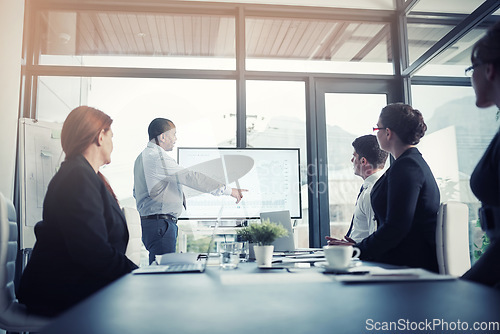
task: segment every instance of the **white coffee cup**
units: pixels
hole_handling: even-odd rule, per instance
[[[324,253],[327,263],[328,268],[335,269],[344,269],[350,266],[352,258],[359,258],[361,252],[358,248],[348,245],[328,245],[323,247]]]

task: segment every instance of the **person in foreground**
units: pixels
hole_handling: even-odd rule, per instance
[[[378,225],[377,231],[355,245],[361,250],[361,259],[396,265],[427,269],[431,271],[438,272],[435,235],[440,198],[438,186],[430,169],[419,151],[415,146],[424,135],[427,127],[420,112],[408,105],[400,103],[386,105],[382,110],[376,127],[378,141],[382,149],[392,154],[395,160],[373,187],[371,194],[371,202]],[[329,240],[329,244],[354,244],[346,240]]]
[[[482,229],[486,232],[490,239],[490,244],[487,250],[473,266],[462,276],[464,279],[477,282],[500,289],[500,132],[497,133],[471,175],[470,185],[473,192],[481,202],[482,206],[479,211],[479,217]],[[465,71],[473,71],[471,79],[476,97],[476,106],[480,108],[486,108],[494,105],[500,109],[500,20],[488,30],[486,35],[479,40],[473,47],[471,58],[472,66]]]
[[[370,194],[373,186],[381,175],[389,153],[380,149],[376,136],[372,135],[365,135],[357,138],[353,141],[352,145],[354,149],[353,156],[351,160],[353,164],[354,174],[361,177],[363,181],[355,206],[353,217],[348,232],[344,238],[348,241],[359,242],[373,233],[377,228],[373,210],[371,205]],[[331,237],[326,237],[328,241]]]
[[[61,135],[61,144],[66,157],[60,168],[49,184],[43,206],[43,220],[35,225],[36,242],[30,259],[21,277],[18,298],[32,312],[47,316],[54,316],[64,311],[113,281],[137,268],[125,255],[129,235],[125,219],[111,188],[98,168],[111,162],[110,156],[113,149],[111,123],[111,117],[92,107],[81,106],[70,112],[63,125]]]
[[[134,165],[134,188],[133,192],[138,210],[141,217],[142,239],[145,246],[149,253],[149,264],[154,263],[156,255],[176,252],[177,229],[177,220],[186,204],[182,187],[184,185],[205,193],[210,193],[215,196],[226,195],[233,196],[238,204],[241,200],[245,189],[230,188],[201,173],[190,171],[178,165],[166,152],[172,151],[176,141],[176,128],[173,122],[164,118],[156,118],[150,124],[148,128],[149,141],[146,147],[137,158]]]

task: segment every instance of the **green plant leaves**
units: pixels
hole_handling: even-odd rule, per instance
[[[282,225],[270,222],[271,220],[267,219],[258,224],[252,224],[237,231],[240,240],[258,244],[259,245],[271,245],[274,241],[276,239],[280,237],[287,236],[288,232]]]

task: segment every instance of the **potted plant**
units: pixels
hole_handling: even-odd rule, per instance
[[[274,248],[272,244],[276,239],[287,235],[288,231],[280,224],[269,222],[271,220],[267,219],[258,224],[252,224],[237,231],[239,240],[243,241],[247,241],[251,244],[254,243],[254,247],[255,258],[258,266],[271,266],[272,259],[272,255]]]
[[[473,253],[472,264],[474,264],[478,260],[490,245],[490,240],[488,236],[481,228],[480,218],[478,218],[474,227],[473,228],[474,233],[470,237],[472,240],[473,250],[472,255]],[[481,243],[478,245],[477,240]]]

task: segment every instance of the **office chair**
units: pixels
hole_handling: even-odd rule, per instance
[[[15,274],[16,255],[18,250],[17,239],[17,222],[15,209],[11,201],[6,199],[0,192],[0,328],[10,332],[36,332],[49,323],[49,319],[37,316],[29,313],[24,305],[19,303],[15,296],[14,278]]]
[[[140,266],[142,243],[142,236],[141,221],[140,216],[138,212],[135,208],[127,207],[123,207],[122,210],[124,214],[126,220],[129,233],[129,240],[126,251],[125,255],[133,262],[138,266]]]
[[[469,245],[469,235],[468,212],[468,208],[466,204],[459,202],[450,202],[441,203],[438,213],[436,236],[437,256],[439,269],[439,273],[455,276],[461,276],[471,267]]]

